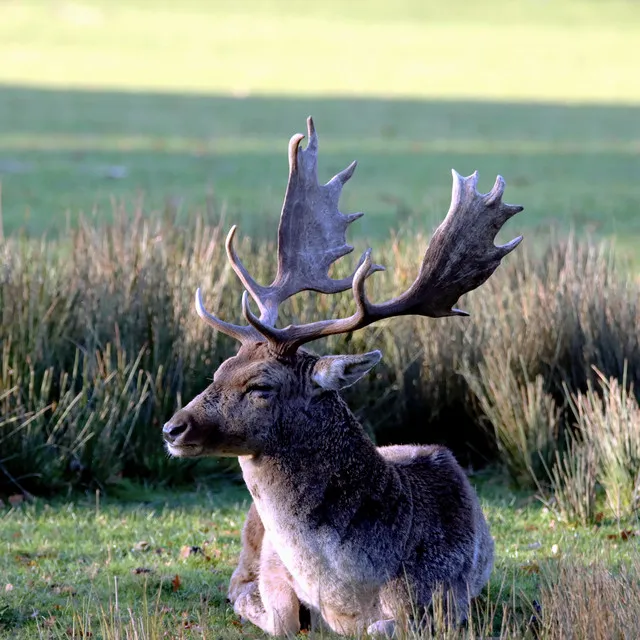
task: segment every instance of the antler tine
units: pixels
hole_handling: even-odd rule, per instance
[[[342,188],[346,183],[351,178],[354,173],[357,166],[357,161],[354,160],[351,164],[332,178],[327,185],[336,188],[341,192]],[[364,214],[360,213],[359,217]]]
[[[243,343],[251,341],[255,341],[258,336],[253,328],[248,326],[239,326],[228,323],[218,318],[206,309],[203,302],[200,288],[197,288],[195,296],[195,306],[197,314],[208,324],[217,330]]]
[[[354,276],[352,288],[357,310],[350,318],[328,320],[282,329],[271,328],[267,335],[256,325],[247,304],[243,310],[248,321],[267,337],[274,350],[281,355],[289,355],[306,343],[325,336],[354,331],[386,318],[405,315],[418,315],[431,317],[466,316],[466,312],[453,307],[461,295],[478,287],[491,276],[504,256],[515,249],[522,240],[522,235],[504,245],[496,247],[493,241],[499,230],[508,219],[522,210],[521,206],[502,203],[505,182],[499,175],[492,189],[487,195],[477,192],[477,172],[465,178],[453,171],[452,202],[446,217],[436,230],[426,251],[419,274],[410,288],[398,297],[381,304],[373,304],[368,301],[365,290],[365,279],[371,267],[370,249],[365,253],[361,265]]]
[[[249,273],[237,255],[234,247],[233,242],[238,225],[234,225],[230,230],[227,236],[225,245],[228,259],[234,271],[245,288],[251,295],[258,305],[261,313],[261,319],[265,324],[274,325],[277,319],[277,306],[269,305],[268,288],[262,286],[257,283]]]

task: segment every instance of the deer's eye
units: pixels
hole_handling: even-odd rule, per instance
[[[276,389],[272,386],[268,384],[262,383],[253,383],[248,385],[245,393],[250,396],[254,398],[261,399],[267,399],[271,397],[275,394]]]

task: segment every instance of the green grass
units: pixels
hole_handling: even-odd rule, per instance
[[[0,5],[0,172],[5,232],[25,229],[31,234],[61,230],[82,211],[108,215],[113,197],[129,204],[144,194],[147,209],[203,209],[213,197],[246,232],[272,234],[286,179],[286,144],[290,134],[303,129],[306,115],[315,115],[321,138],[321,176],[326,178],[356,157],[361,165],[344,195],[343,209],[367,211],[356,233],[383,237],[392,226],[434,224],[448,208],[451,166],[465,175],[479,168],[482,188],[489,190],[496,173],[503,173],[508,183],[507,199],[527,206],[517,228],[575,230],[616,239],[631,253],[640,238],[640,84],[636,83],[636,42],[640,41],[640,5],[633,2],[574,0],[555,2],[493,0],[487,3],[460,2],[453,10],[437,1],[322,2],[313,7],[295,1],[163,3],[93,0],[80,3],[6,2]]]
[[[219,94],[326,95],[515,99],[524,101],[633,102],[640,100],[640,86],[630,81],[636,69],[634,39],[640,29],[640,10],[634,0],[564,0],[560,2],[489,0],[481,4],[465,0],[453,9],[435,0],[400,0],[391,5],[383,0],[326,0],[311,6],[302,0],[190,1],[180,3],[137,0],[125,4],[96,0],[51,3],[33,0],[3,3],[2,20],[3,81],[38,86],[103,88],[152,91],[169,89],[182,93],[206,91]]]
[[[239,550],[240,529],[250,498],[244,489],[225,484],[213,486],[209,491],[174,493],[144,490],[128,485],[116,499],[105,500],[93,495],[46,503],[42,501],[1,512],[3,522],[1,538],[3,550],[0,572],[5,582],[14,585],[8,593],[2,583],[3,600],[0,606],[0,630],[12,637],[34,637],[52,616],[61,630],[73,625],[73,617],[91,615],[95,623],[99,619],[101,607],[108,611],[110,601],[117,596],[123,616],[131,606],[136,616],[143,614],[143,597],[148,594],[150,610],[154,610],[157,597],[160,607],[170,608],[166,616],[176,629],[182,626],[185,613],[190,621],[202,611],[213,619],[207,623],[219,631],[226,628],[232,613],[225,605],[227,584]],[[179,558],[182,545],[198,545],[205,551],[184,559]],[[172,583],[180,575],[180,586],[177,590]]]
[[[239,531],[250,500],[245,488],[227,483],[215,483],[199,489],[169,492],[125,484],[110,498],[88,495],[22,505],[0,510],[0,544],[3,550],[0,560],[2,598],[0,602],[0,630],[7,638],[64,637],[67,629],[90,624],[94,637],[102,637],[99,623],[118,615],[126,626],[132,618],[170,636],[240,638],[240,626],[225,600],[228,581],[239,551]],[[618,524],[605,520],[593,529],[563,524],[532,495],[512,492],[499,475],[475,476],[497,546],[497,565],[491,582],[489,599],[501,605],[516,601],[523,617],[534,598],[540,600],[541,585],[559,563],[583,566],[602,561],[612,569],[638,561],[638,544],[632,539],[622,541]],[[182,546],[199,546],[204,552],[181,558]],[[254,638],[258,631],[250,626],[243,631]],[[621,529],[634,528],[634,523],[622,522]],[[173,587],[176,574],[181,578],[179,588]]]

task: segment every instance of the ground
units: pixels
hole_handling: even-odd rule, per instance
[[[260,635],[252,625],[242,626],[225,600],[228,581],[239,553],[239,533],[250,498],[242,484],[214,481],[208,486],[178,490],[154,490],[125,483],[112,489],[110,497],[94,493],[4,507],[0,512],[0,545],[4,551],[0,558],[3,597],[0,601],[0,630],[7,638],[68,637],[90,631],[97,637],[116,637],[114,633],[137,625],[142,637],[160,637],[167,630],[170,637],[208,637],[231,638]],[[499,605],[494,624],[499,630],[500,606],[516,601],[521,616],[531,616],[545,577],[561,562],[582,566],[599,560],[614,568],[638,558],[638,541],[625,525],[605,520],[590,529],[563,523],[533,495],[512,491],[505,479],[490,473],[473,476],[496,541],[497,562],[488,593],[480,600],[483,611],[488,602]]]

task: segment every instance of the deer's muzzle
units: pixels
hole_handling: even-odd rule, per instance
[[[163,437],[165,441],[170,444],[175,444],[180,435],[181,435],[187,430],[188,426],[186,421],[176,423],[171,421],[165,424],[163,428]]]

